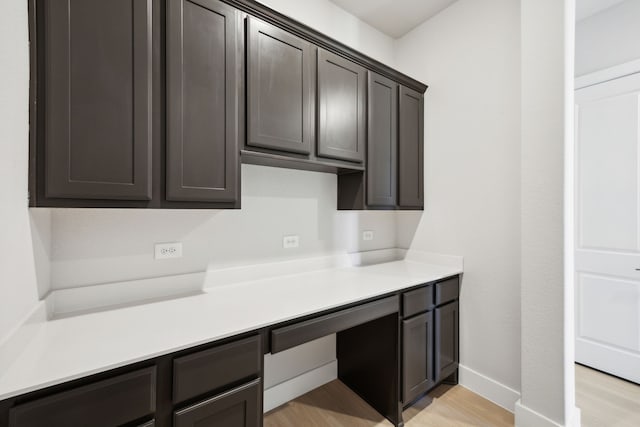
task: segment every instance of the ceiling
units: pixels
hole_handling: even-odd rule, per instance
[[[600,12],[617,4],[625,0],[576,0],[576,20],[578,21]]]
[[[391,37],[396,38],[401,37],[420,24],[451,5],[458,0],[330,0],[335,4]],[[576,0],[576,20],[579,21],[618,4],[626,0]]]
[[[457,0],[330,0],[335,4],[391,37],[398,38],[402,36],[426,20],[430,18],[449,6]]]

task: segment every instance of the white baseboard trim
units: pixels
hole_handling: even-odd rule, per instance
[[[536,411],[523,405],[519,399],[515,406],[515,427],[563,427],[562,424],[556,422],[550,419]]]
[[[459,365],[459,384],[477,394],[511,412],[514,412],[516,403],[520,398],[520,393],[513,389],[463,365]]]
[[[333,380],[337,379],[337,359],[326,364],[265,390],[264,391],[264,405],[263,410],[265,413],[283,404],[300,396]]]

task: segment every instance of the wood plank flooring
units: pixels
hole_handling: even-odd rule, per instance
[[[340,381],[335,380],[265,414],[264,427],[382,427],[393,426]],[[501,427],[514,425],[513,414],[461,386],[441,385],[403,413],[406,427]]]
[[[266,414],[264,420],[264,427],[387,427],[392,425],[337,379]],[[406,427],[491,427],[514,426],[514,415],[461,386],[441,385],[403,413]],[[582,412],[582,427],[640,427],[640,386],[580,365],[576,365],[576,403]]]
[[[640,386],[597,371],[581,365],[576,365],[576,404],[581,410],[582,427],[640,427]]]

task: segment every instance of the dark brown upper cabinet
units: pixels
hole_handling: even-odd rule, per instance
[[[51,198],[65,198],[150,201],[152,194],[152,91],[151,0],[69,0],[43,2],[44,22],[45,103],[44,114],[44,156],[45,196]]]
[[[235,202],[238,197],[238,89],[237,62],[242,52],[237,39],[238,18],[235,9],[217,0],[172,0],[167,2],[167,115],[166,158],[166,199],[172,201],[207,202]]]
[[[366,115],[366,70],[361,66],[333,53],[319,48],[318,55],[318,135],[317,156],[362,163],[365,157],[366,131],[365,125]]]
[[[248,16],[246,23],[247,27],[247,127],[248,131],[247,145],[257,147],[302,154],[310,154],[315,140],[315,62],[316,48],[312,44],[276,27]]]
[[[368,87],[368,116],[367,179],[367,206],[394,207],[396,204],[397,180],[397,144],[398,84],[373,72],[369,72]]]
[[[423,173],[424,153],[424,99],[423,94],[400,85],[399,96],[399,116],[398,151],[399,161],[398,188],[399,194],[398,205],[403,208],[413,208],[422,209],[424,205],[424,177]]]

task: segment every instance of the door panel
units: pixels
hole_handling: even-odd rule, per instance
[[[328,51],[319,49],[318,56],[318,78],[319,130],[317,151],[319,156],[362,163],[364,159],[366,138],[365,132],[366,84],[366,70],[362,67]]]
[[[637,174],[638,152],[638,92],[595,100],[580,106],[578,119],[579,137],[578,163],[579,167],[578,189],[580,224],[579,236],[581,248],[598,248],[620,250],[636,250],[638,246],[638,178]]]
[[[315,137],[314,127],[315,105],[315,71],[313,67],[315,59],[315,46],[280,29],[251,17],[247,20],[247,53],[248,145],[297,153],[309,154]]]
[[[45,1],[46,65],[45,151],[46,196],[54,198],[71,198],[125,200],[151,200],[151,151],[152,147],[151,120],[152,107],[151,100],[152,67],[151,62],[151,0],[117,0],[106,2],[98,0]]]
[[[424,180],[423,166],[424,160],[424,151],[423,147],[424,131],[423,95],[410,89],[400,86],[398,152],[399,161],[398,166],[399,170],[398,177],[399,187],[398,204],[402,207],[424,208],[424,196],[423,192]]]
[[[237,199],[238,186],[237,179],[238,158],[237,135],[237,86],[236,63],[238,55],[236,10],[217,0],[177,0],[168,2],[167,97],[168,126],[167,143],[167,200],[178,201],[232,202]]]
[[[398,86],[395,82],[369,71],[368,96],[368,117],[367,184],[367,205],[392,207],[396,205],[397,175],[397,117],[398,113],[397,106]]]
[[[640,274],[639,203],[640,195],[638,166],[640,150],[638,145],[640,134],[639,106],[640,98],[640,74],[635,74],[576,90],[576,230],[576,361],[603,371],[640,383]]]

